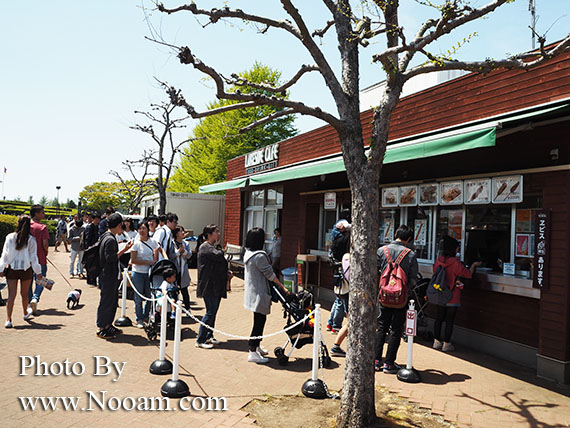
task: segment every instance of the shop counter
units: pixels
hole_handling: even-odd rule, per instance
[[[537,299],[540,299],[540,290],[532,287],[533,281],[523,276],[511,275],[505,275],[495,272],[478,272],[476,271],[471,282],[471,286],[478,288],[502,293],[515,295]],[[419,270],[424,279],[432,276],[433,272],[433,264],[419,263]]]

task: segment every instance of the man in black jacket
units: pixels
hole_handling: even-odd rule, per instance
[[[98,240],[98,229],[101,218],[100,214],[90,214],[91,220],[92,220],[87,226],[85,230],[84,236],[85,244],[85,249],[87,249],[95,244]],[[87,270],[87,285],[97,286],[97,278],[93,276],[94,275]]]
[[[119,329],[115,328],[112,324],[114,320],[117,307],[119,282],[120,278],[119,259],[124,253],[130,249],[133,241],[129,241],[121,251],[118,251],[118,244],[115,236],[123,233],[122,224],[122,216],[117,213],[113,213],[107,219],[107,225],[109,230],[102,235],[99,250],[99,258],[102,269],[99,277],[100,295],[100,301],[97,312],[97,336],[104,339],[112,339],[123,332]]]

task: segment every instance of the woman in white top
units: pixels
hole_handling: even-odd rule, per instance
[[[158,261],[159,250],[159,246],[154,240],[149,238],[149,226],[147,221],[143,221],[139,224],[138,231],[139,236],[135,241],[131,251],[132,275],[132,282],[137,291],[142,295],[146,297],[151,297],[149,273],[151,266]],[[144,328],[144,321],[148,321],[149,314],[151,307],[151,302],[145,300],[144,310],[143,312],[142,297],[136,292],[134,293],[136,318],[138,328]]]
[[[19,219],[16,231],[7,235],[0,260],[0,277],[6,276],[8,288],[7,316],[7,320],[5,324],[6,328],[12,328],[12,316],[14,304],[17,292],[18,281],[20,281],[20,291],[24,316],[24,320],[28,320],[32,313],[28,311],[28,291],[34,272],[38,279],[42,280],[41,269],[37,256],[37,244],[35,239],[30,233],[31,220],[29,216],[23,214]]]
[[[137,236],[137,232],[134,227],[134,220],[129,217],[124,220],[124,234],[126,234],[130,240],[134,240]]]

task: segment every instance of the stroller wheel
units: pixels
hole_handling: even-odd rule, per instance
[[[289,357],[283,354],[278,357],[278,361],[279,365],[284,366],[285,366],[289,363],[288,362]]]
[[[278,358],[284,354],[284,351],[282,347],[277,347],[275,348],[274,349],[274,355]]]

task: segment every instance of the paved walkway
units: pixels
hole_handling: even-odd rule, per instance
[[[212,350],[197,349],[194,345],[198,325],[184,318],[181,349],[181,378],[188,383],[193,396],[227,397],[229,412],[188,411],[157,412],[143,411],[65,411],[61,407],[57,410],[23,411],[18,397],[33,396],[81,396],[79,408],[87,407],[87,390],[99,397],[106,391],[106,397],[160,397],[160,388],[166,379],[148,373],[149,364],[159,356],[157,344],[149,344],[143,331],[133,327],[124,329],[125,333],[114,340],[104,341],[95,336],[95,315],[98,302],[98,290],[87,286],[83,280],[71,280],[73,287],[83,289],[80,309],[68,311],[64,305],[70,288],[52,266],[48,267],[48,276],[58,282],[51,292],[45,291],[39,306],[39,315],[28,324],[22,320],[18,299],[16,305],[13,330],[0,328],[0,427],[98,427],[112,424],[113,428],[128,427],[252,427],[255,423],[241,408],[254,397],[298,394],[304,381],[310,377],[311,347],[307,346],[294,353],[295,357],[286,368],[279,366],[273,357],[266,367],[247,363],[247,343],[218,336],[224,343]],[[424,382],[416,385],[400,383],[394,375],[376,374],[377,383],[460,426],[487,427],[566,427],[570,422],[570,407],[569,390],[537,379],[530,370],[468,351],[459,351],[452,356],[419,344],[416,348],[414,365],[422,373]],[[224,331],[248,336],[252,323],[252,314],[242,308],[243,283],[235,278],[233,293],[221,304],[216,327]],[[83,362],[86,371],[80,376],[35,375],[29,368],[24,376],[19,376],[21,356],[37,357],[43,362]],[[126,362],[121,377],[115,381],[116,375],[94,376],[95,356],[107,357],[113,362]],[[344,360],[337,358],[326,372],[326,381],[332,391],[342,387]],[[284,324],[280,308],[275,305],[266,325],[266,333],[280,330]],[[63,273],[67,272],[68,254],[52,252],[49,257]],[[284,343],[286,338],[283,334],[263,341],[269,350]],[[190,296],[194,298],[193,311],[203,315],[203,305],[196,301],[194,287]],[[406,346],[401,346],[398,359],[405,362]],[[127,314],[134,320],[133,303],[129,301]],[[325,333],[326,342],[331,345],[334,339],[329,333]],[[166,354],[172,356],[172,345],[169,341]],[[0,311],[0,320],[5,320],[5,306]]]

